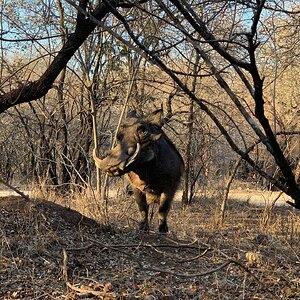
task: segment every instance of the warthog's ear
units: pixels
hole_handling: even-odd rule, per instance
[[[163,109],[158,109],[160,110],[157,110],[151,113],[146,117],[147,121],[151,122],[150,123],[160,127],[164,126],[163,125]]]
[[[152,134],[150,135],[152,140],[153,141],[157,141],[161,138],[162,134]]]
[[[137,111],[135,110],[131,110],[130,112],[129,110],[126,117],[129,118],[137,117]]]
[[[143,157],[145,162],[149,162],[149,161],[153,160],[153,159],[155,156],[155,154],[153,150],[151,149],[147,150],[143,155],[145,157]]]

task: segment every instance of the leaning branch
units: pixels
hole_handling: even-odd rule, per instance
[[[161,59],[147,48],[144,44],[140,42],[136,35],[134,34],[126,20],[117,10],[111,7],[111,11],[115,16],[124,26],[129,35],[136,45],[145,52],[151,62],[154,63],[162,70],[181,88],[183,92],[203,110],[211,119],[220,131],[230,146],[232,150],[242,157],[253,169],[270,182],[289,195],[295,200],[295,205],[297,208],[300,207],[300,203],[298,201],[299,195],[290,190],[285,184],[278,181],[269,175],[258,166],[251,158],[247,152],[241,150],[238,146],[233,140],[225,128],[220,121],[209,108],[206,104],[204,100],[199,98],[177,77],[164,63]],[[262,142],[266,145],[270,146],[267,139],[256,125],[257,124],[252,124],[251,128],[255,129],[255,131],[259,137]],[[253,119],[251,117],[246,120],[251,123]],[[245,110],[241,105],[241,109]],[[249,115],[248,113],[246,117]]]
[[[79,17],[83,14],[78,11],[77,23],[76,28],[74,33],[70,35],[68,39],[50,65],[41,77],[37,80],[32,82],[28,82],[22,85],[18,88],[4,94],[0,95],[0,113],[15,105],[36,100],[46,95],[51,88],[56,78],[65,67],[71,58],[78,49],[95,28],[96,24],[89,19]],[[108,5],[105,3],[100,3],[93,12],[93,15],[96,19],[101,20],[109,13]]]
[[[192,37],[184,27],[172,13],[164,3],[160,2],[159,4],[162,9],[166,12],[176,25],[179,30],[185,35],[194,47],[197,52],[202,58],[216,79],[220,87],[223,88],[235,105],[257,135],[262,141],[266,146],[266,147],[271,149],[268,141],[266,137],[258,125],[255,121],[250,115],[241,103],[237,96],[235,94],[230,88],[228,84],[214,65],[209,57],[205,52],[199,45],[199,44],[194,41]],[[237,65],[234,65],[236,71],[239,75],[247,87],[250,93],[254,98],[254,92],[245,76],[242,72]]]
[[[244,69],[249,70],[250,66],[249,62],[244,62],[229,54],[221,45],[216,37],[211,33],[210,33],[205,24],[194,12],[187,2],[183,1],[186,6],[182,5],[181,1],[177,0],[171,0],[171,1],[185,18],[190,24],[214,50],[231,63],[240,67]]]
[[[26,201],[30,201],[30,198],[21,191],[4,180],[0,177],[0,183],[4,185],[18,194]]]

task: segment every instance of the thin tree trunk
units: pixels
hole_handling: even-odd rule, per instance
[[[62,132],[63,137],[58,139],[63,141],[62,150],[62,154],[60,159],[61,167],[61,183],[63,187],[69,189],[70,187],[71,176],[71,172],[68,167],[68,161],[67,163],[68,153],[68,137],[67,116],[65,108],[64,99],[64,86],[66,74],[66,67],[64,67],[61,72],[57,87],[57,96],[60,109],[61,117],[63,123]],[[64,15],[64,11],[60,0],[56,0],[56,4],[58,9],[60,26],[61,39],[63,46],[66,42],[66,38],[67,30],[65,26]]]
[[[219,221],[219,225],[222,226],[224,222],[226,208],[227,208],[228,197],[231,185],[233,181],[237,171],[241,163],[242,159],[241,155],[236,161],[232,170],[232,172],[227,181],[220,208]]]
[[[97,117],[96,119],[97,113],[95,107],[94,98],[92,97],[90,97],[91,103],[92,125],[93,127],[93,135],[94,147],[96,150],[96,152],[98,148],[98,144],[97,125]],[[96,166],[96,185],[97,199],[100,203],[101,199],[101,180],[100,171]],[[98,153],[97,154],[98,156]]]
[[[190,186],[191,182],[190,178],[191,176],[190,172],[191,172],[190,168],[191,164],[191,148],[193,131],[194,115],[194,102],[190,101],[189,105],[188,124],[187,142],[186,146],[185,157],[185,164],[184,181],[184,185],[182,197],[182,205],[185,206],[191,204],[191,200],[192,200],[189,194],[189,190],[191,192]],[[194,93],[196,89],[197,78],[196,74],[197,75],[199,71],[199,63],[200,57],[198,53],[196,53],[196,57],[193,70],[194,79],[193,79],[191,91]]]
[[[191,169],[190,171],[191,159],[191,144],[192,140],[193,122],[194,105],[192,101],[190,101],[189,106],[188,124],[188,128],[185,153],[185,170],[183,179],[184,183],[184,185],[182,197],[182,205],[185,206],[190,204],[191,200],[189,196],[190,184],[190,175]]]

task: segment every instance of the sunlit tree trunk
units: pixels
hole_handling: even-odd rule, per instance
[[[186,146],[184,158],[185,164],[185,171],[183,177],[183,183],[184,181],[183,187],[182,204],[185,206],[191,204],[192,199],[191,198],[192,190],[193,186],[191,180],[191,163],[192,165],[191,156],[196,154],[192,152],[192,142],[193,134],[194,112],[194,103],[191,101],[188,106],[187,132]],[[196,53],[196,58],[194,63],[193,72],[193,78],[191,90],[195,93],[197,81],[197,76],[199,72],[199,64],[200,56]]]

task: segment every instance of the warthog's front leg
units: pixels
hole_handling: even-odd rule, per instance
[[[158,214],[159,222],[159,232],[162,233],[167,233],[168,231],[167,220],[167,216],[169,212],[171,203],[173,199],[174,193],[175,192],[171,192],[167,193],[162,193],[160,198]]]
[[[139,190],[135,188],[133,188],[134,197],[136,202],[137,202],[138,206],[141,216],[141,220],[139,228],[141,231],[145,231],[145,232],[149,231],[148,214],[149,206],[147,203],[146,199],[146,195]]]

